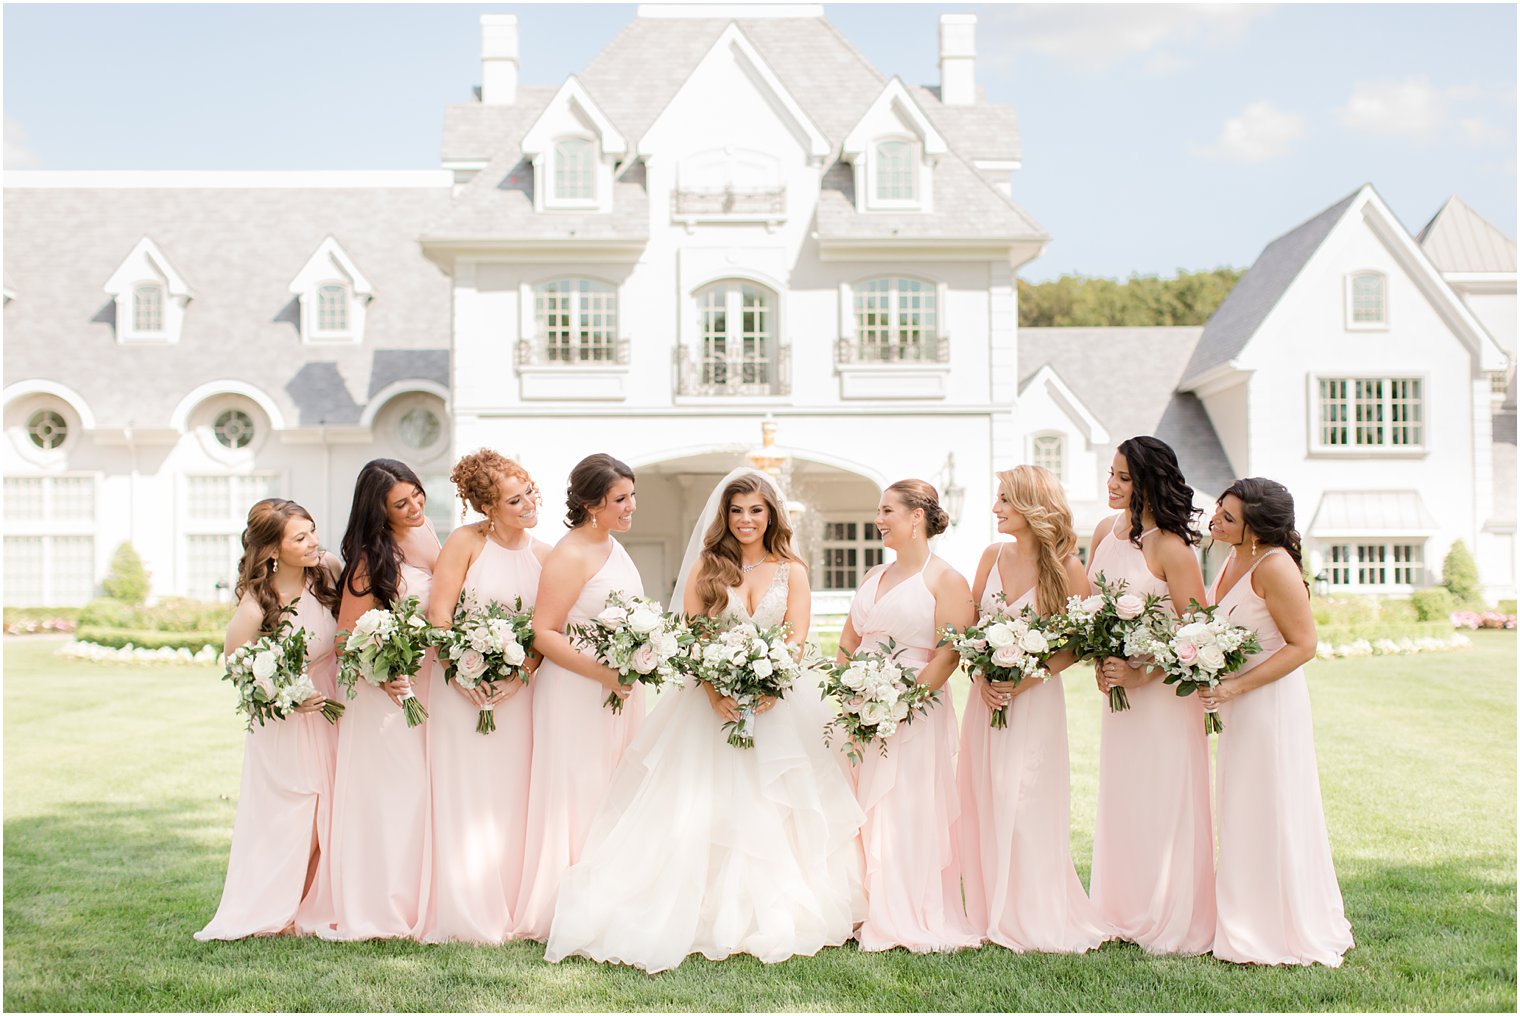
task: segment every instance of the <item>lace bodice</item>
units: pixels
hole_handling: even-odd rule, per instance
[[[743,594],[740,587],[729,587],[728,592],[728,606],[721,615],[722,619],[737,623],[747,621],[763,630],[780,624],[785,617],[789,594],[789,562],[782,560],[777,566],[772,581],[760,600],[753,615],[747,611]]]

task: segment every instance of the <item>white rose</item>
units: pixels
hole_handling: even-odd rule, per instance
[[[883,738],[891,737],[895,733],[898,726],[898,722],[892,719],[887,719],[880,722],[876,725],[876,735]]]
[[[628,610],[618,606],[609,606],[597,615],[597,620],[610,627],[621,628],[628,618]]]
[[[720,643],[715,642],[706,644],[702,649],[702,658],[704,663],[708,665],[716,665],[726,661],[728,650]]]
[[[1191,642],[1198,646],[1202,644],[1209,639],[1209,627],[1204,623],[1194,622],[1181,626],[1175,634],[1174,640]]]
[[[262,681],[270,680],[276,671],[278,662],[276,655],[273,651],[267,650],[255,655],[252,662],[252,672],[255,678]]]
[[[1216,646],[1210,645],[1200,648],[1198,655],[1198,665],[1203,669],[1212,673],[1219,671],[1225,666],[1225,654]]]
[[[1104,604],[1104,600],[1102,596],[1098,594],[1094,594],[1084,599],[1080,603],[1080,608],[1082,612],[1089,614],[1093,614],[1100,610]]]
[[[646,635],[663,626],[663,618],[662,614],[647,607],[641,606],[634,609],[627,617],[629,628],[639,635]]]
[[[878,701],[867,701],[860,712],[863,721],[869,724],[878,724],[890,720],[892,709],[891,705]]]
[[[425,619],[419,615],[413,615],[408,618],[407,624],[413,629],[418,630],[428,627]]]
[[[460,656],[457,666],[458,672],[465,677],[474,680],[484,673],[487,667],[486,661],[482,653],[471,648]]]
[[[660,659],[657,651],[651,643],[646,643],[634,651],[630,659],[630,668],[640,674],[649,674],[655,671],[659,665]]]
[[[893,721],[900,722],[907,718],[909,711],[909,707],[906,701],[900,699],[893,704],[891,717]]]
[[[773,667],[768,657],[762,656],[754,661],[751,665],[751,669],[756,676],[762,678],[770,676],[773,672]]]
[[[901,694],[900,688],[894,683],[886,683],[881,686],[876,695],[877,700],[889,705],[893,705],[899,701]]]
[[[679,642],[675,634],[668,631],[662,631],[655,634],[651,640],[660,656],[664,659],[674,658],[680,650]]]
[[[992,653],[991,660],[994,665],[1003,668],[1011,668],[1020,663],[1023,654],[1017,646],[1009,645],[997,649]]]
[[[995,649],[1000,649],[1013,645],[1016,640],[1015,633],[1008,624],[999,622],[989,626],[984,632],[984,637],[989,645]]]
[[[1046,653],[1050,647],[1044,635],[1039,630],[1030,630],[1025,633],[1020,641],[1021,648],[1028,654],[1039,655]]]
[[[526,658],[526,654],[522,646],[515,641],[509,641],[501,648],[501,653],[506,663],[513,667],[522,665]]]

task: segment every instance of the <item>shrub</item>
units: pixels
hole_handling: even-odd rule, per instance
[[[1358,641],[1394,640],[1428,638],[1446,638],[1452,633],[1452,623],[1448,617],[1436,621],[1410,622],[1387,624],[1322,625],[1317,628],[1317,637],[1320,644],[1337,646]]]
[[[91,601],[80,614],[79,622],[82,627],[117,629],[130,629],[165,632],[202,632],[224,630],[230,621],[234,606],[180,597],[166,597],[154,606],[136,606],[114,599],[102,598]]]
[[[1509,615],[1513,615],[1520,613],[1517,609],[1517,603],[1516,599],[1502,599],[1497,602],[1496,608],[1497,612]]]
[[[113,648],[120,648],[130,644],[138,648],[155,649],[166,647],[172,649],[185,648],[196,653],[206,646],[210,646],[219,653],[225,638],[225,631],[201,631],[197,632],[163,631],[140,629],[88,627],[81,625],[76,634],[76,640]]]
[[[1445,586],[1435,586],[1417,591],[1411,596],[1411,601],[1420,621],[1428,621],[1447,620],[1459,604],[1451,592]]]
[[[1449,591],[1459,605],[1467,606],[1481,603],[1481,591],[1477,566],[1471,554],[1462,540],[1458,539],[1451,546],[1442,564],[1442,585]]]
[[[102,583],[102,587],[108,597],[133,605],[143,604],[150,590],[150,574],[145,568],[141,559],[130,542],[124,542],[114,552],[108,573]]]
[[[137,623],[137,610],[132,605],[116,599],[108,598],[99,598],[92,601],[81,610],[78,621],[83,626],[125,628],[134,627]]]

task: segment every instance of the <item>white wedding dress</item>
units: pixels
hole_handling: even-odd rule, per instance
[[[841,754],[822,745],[822,729],[833,713],[806,679],[754,723],[755,748],[732,748],[704,690],[694,684],[668,693],[627,750],[589,835],[582,860],[564,874],[545,956],[552,963],[572,955],[636,966],[652,973],[672,968],[695,951],[714,961],[746,952],[769,964],[845,942],[865,913],[858,834],[864,815],[856,804]],[[730,589],[725,622],[751,621],[763,629],[780,623],[786,611],[789,567],[784,561],[751,617],[736,589]]]

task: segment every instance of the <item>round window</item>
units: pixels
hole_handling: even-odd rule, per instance
[[[418,450],[429,448],[437,442],[442,432],[442,425],[437,415],[428,408],[417,407],[407,410],[400,418],[398,424],[398,433],[400,440],[410,448]]]
[[[27,426],[28,436],[33,444],[40,449],[49,450],[58,448],[66,441],[68,434],[68,426],[66,420],[54,410],[40,410],[30,416]]]
[[[227,449],[240,449],[250,445],[255,433],[255,425],[249,414],[240,410],[229,409],[223,411],[215,418],[213,429],[217,442]]]

